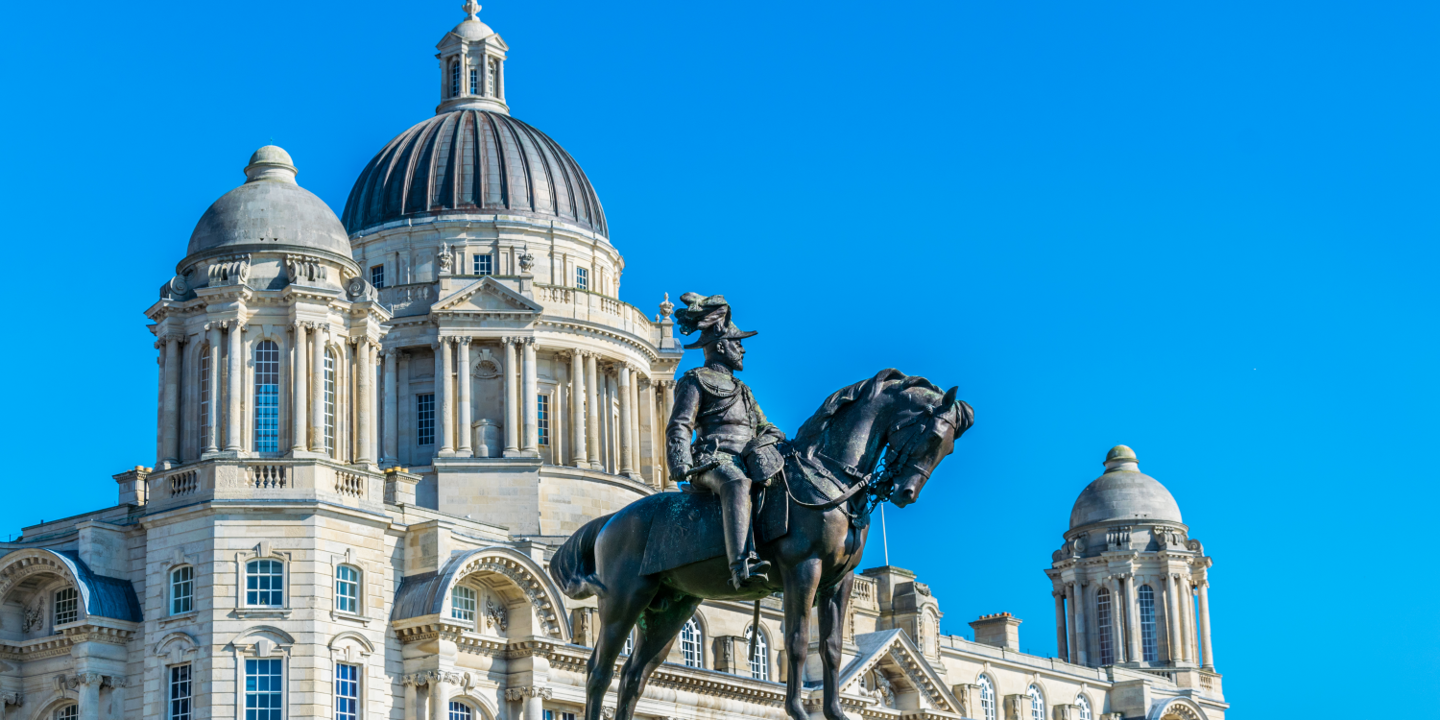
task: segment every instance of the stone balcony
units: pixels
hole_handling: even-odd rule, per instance
[[[191,463],[148,475],[147,504],[152,511],[213,500],[246,500],[251,499],[323,502],[377,512],[383,510],[386,496],[386,475],[357,468],[325,459],[252,459],[216,458]]]

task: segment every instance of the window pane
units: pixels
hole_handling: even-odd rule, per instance
[[[332,459],[335,455],[335,410],[336,372],[334,355],[327,349],[324,355],[324,435],[326,452]]]
[[[434,394],[419,394],[417,398],[417,441],[419,445],[433,445],[435,441],[435,432]]]
[[[475,590],[469,587],[457,586],[452,592],[452,618],[467,621],[472,621],[476,618],[477,598]]]
[[[745,637],[747,642],[744,650],[747,654],[748,662],[752,678],[764,681],[769,681],[768,664],[768,646],[764,632],[761,632],[754,642],[755,647],[752,654],[749,642],[754,634],[754,626],[747,628]]]
[[[209,385],[211,369],[211,348],[207,346],[202,351],[200,359],[200,380],[199,424],[200,432],[198,446],[203,452],[207,447],[209,434],[209,414],[211,398],[210,399]]]
[[[549,399],[547,395],[537,395],[537,405],[538,443],[542,446],[546,446],[550,445],[550,420]]]
[[[685,665],[692,667],[703,667],[703,634],[696,619],[692,617],[682,628],[680,636],[682,655]]]
[[[360,666],[345,664],[336,664],[335,691],[335,720],[359,720]]]
[[[277,659],[247,659],[245,681],[245,720],[283,720],[283,689],[281,673],[281,661]]]
[[[78,604],[78,592],[73,588],[66,588],[56,592],[55,597],[54,625],[61,625],[75,622],[79,619]]]
[[[256,452],[279,452],[279,374],[280,362],[278,346],[275,342],[266,340],[256,344],[254,351],[255,403],[254,414],[254,447]]]
[[[585,268],[576,267],[576,288],[584,290],[588,290],[588,270]]]
[[[996,703],[994,687],[990,679],[986,676],[982,675],[979,680],[980,692],[980,703],[983,717],[979,720],[996,720]]]
[[[258,560],[247,563],[246,582],[246,602],[247,606],[268,607],[283,607],[283,563],[276,560]]]
[[[1155,610],[1153,590],[1148,584],[1140,587],[1137,594],[1139,607],[1142,642],[1142,653],[1144,662],[1157,662],[1158,653],[1156,643]]]
[[[1102,588],[1097,595],[1097,611],[1099,630],[1099,641],[1101,665],[1110,665],[1114,663],[1111,595],[1108,589]]]
[[[171,610],[172,614],[178,614],[190,612],[193,608],[193,568],[189,566],[174,569],[171,574],[171,591],[172,605]]]
[[[452,701],[449,704],[449,720],[473,720],[473,710],[468,706],[460,702]]]
[[[342,612],[357,613],[358,609],[359,586],[360,574],[358,570],[350,566],[341,565],[337,568],[336,581],[336,609]]]
[[[170,667],[169,679],[169,720],[191,720],[192,714],[192,689],[191,668],[189,664]]]
[[[52,716],[54,720],[78,720],[79,714],[77,705],[69,705],[58,709],[54,712]]]
[[[371,285],[377,289],[381,289],[385,286],[384,269],[383,265],[371,266]]]

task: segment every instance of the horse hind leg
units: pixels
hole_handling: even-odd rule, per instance
[[[636,642],[631,656],[622,668],[620,681],[615,720],[632,720],[636,704],[650,676],[669,653],[679,631],[694,614],[701,602],[700,598],[671,590],[672,596],[666,601],[654,603],[643,612],[636,627]]]
[[[632,628],[655,596],[657,585],[650,583],[633,583],[628,593],[621,595],[617,594],[618,587],[611,587],[608,594],[599,600],[599,624],[596,646],[587,664],[585,720],[601,720],[603,702],[613,676],[615,663]]]

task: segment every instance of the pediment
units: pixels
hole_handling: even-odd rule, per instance
[[[884,689],[875,687],[867,687],[867,675],[872,686],[877,678],[893,686],[890,691],[896,695],[908,692],[915,693],[924,708],[946,713],[960,714],[960,704],[949,690],[946,684],[906,634],[897,628],[879,632],[862,634],[854,637],[859,653],[842,671],[839,683],[844,692],[873,697],[882,704],[886,701]]]
[[[543,306],[532,299],[522,295],[499,281],[487,276],[465,285],[438,299],[431,307],[431,313],[526,314],[538,314],[543,311]]]

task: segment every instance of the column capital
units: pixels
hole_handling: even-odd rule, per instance
[[[526,336],[521,338],[521,342],[526,345],[536,345],[536,338],[533,336]]]
[[[503,344],[508,345],[514,344],[518,342],[518,338],[511,336],[503,336],[501,339]]]
[[[169,342],[173,341],[179,344],[184,344],[186,341],[186,337],[184,334],[177,332],[172,332],[164,335],[162,339],[165,342]]]

